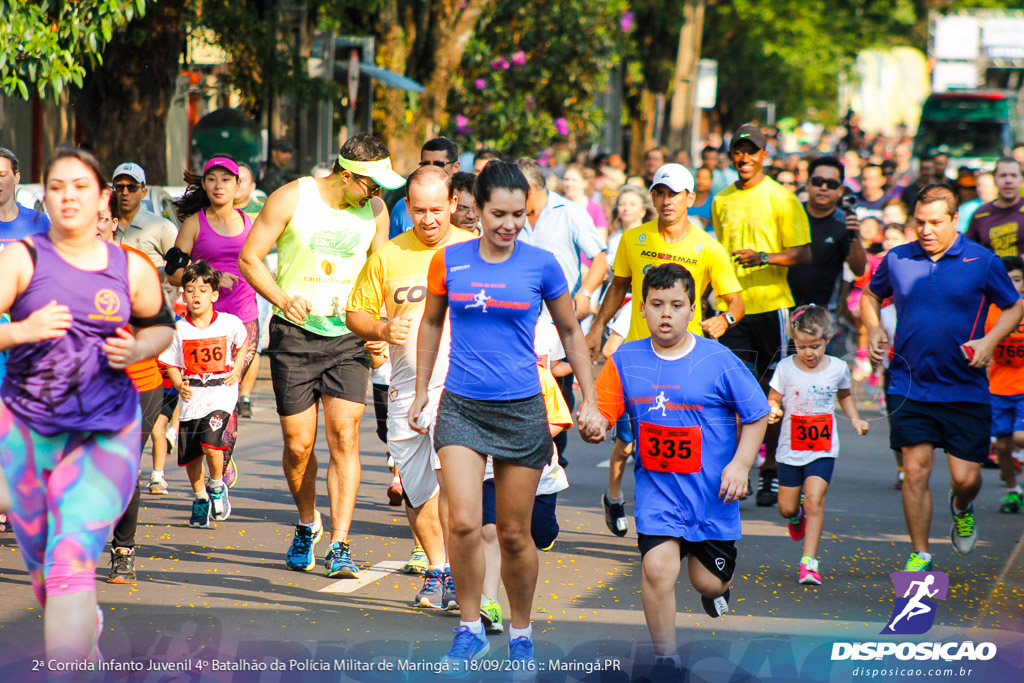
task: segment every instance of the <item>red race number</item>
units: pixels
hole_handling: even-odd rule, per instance
[[[791,450],[816,451],[830,451],[832,447],[833,421],[833,414],[821,414],[817,415],[791,415]]]
[[[204,339],[186,340],[182,342],[182,347],[185,365],[185,374],[189,375],[206,374],[221,374],[228,371],[228,364],[227,339],[223,337]]]
[[[994,362],[999,365],[1018,368],[1024,366],[1024,341],[1016,340],[1006,340],[997,346],[994,355]]]
[[[642,466],[649,471],[660,472],[669,472],[683,474],[695,473],[701,471],[701,430],[700,426],[684,427],[669,427],[641,422],[639,430],[639,441],[638,445]]]

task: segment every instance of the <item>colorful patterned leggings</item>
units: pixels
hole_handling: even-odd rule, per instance
[[[139,412],[133,423],[117,432],[92,432],[65,434],[49,437],[35,433],[0,403],[0,463],[8,480],[13,500],[10,514],[18,544],[29,572],[36,597],[44,607],[47,596],[83,592],[94,592],[96,565],[104,550],[112,528],[124,511],[135,489],[140,465],[139,444]]]

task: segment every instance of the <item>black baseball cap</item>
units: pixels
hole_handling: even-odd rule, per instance
[[[764,135],[757,126],[749,125],[744,125],[735,131],[730,144],[730,150],[734,149],[741,140],[747,140],[751,142],[760,150],[766,149],[766,139]]]
[[[290,140],[283,138],[279,138],[272,141],[270,145],[270,150],[274,151],[289,152],[293,152],[293,146]]]

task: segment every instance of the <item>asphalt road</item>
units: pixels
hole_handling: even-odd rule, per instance
[[[402,510],[387,505],[385,490],[390,478],[369,410],[361,434],[363,476],[351,538],[355,560],[364,568],[361,580],[334,581],[321,574],[325,540],[317,547],[320,566],[308,574],[288,571],[283,564],[296,514],[281,474],[279,428],[266,381],[257,386],[255,419],[242,421],[236,454],[242,477],[232,492],[233,516],[210,530],[188,529],[190,497],[184,471],[169,471],[170,496],[144,495],[139,527],[138,586],[96,584],[106,623],[101,645],[110,669],[79,680],[134,681],[394,681],[435,680],[429,669],[449,647],[456,613],[411,609],[411,600],[423,580],[396,573],[413,547]],[[821,554],[822,587],[800,586],[795,579],[801,552],[774,508],[757,508],[752,497],[741,503],[743,530],[730,614],[713,621],[702,612],[697,594],[682,580],[677,591],[680,652],[688,681],[853,681],[867,677],[884,680],[1024,681],[1024,515],[999,514],[997,470],[984,470],[985,484],[976,506],[980,540],[970,556],[958,557],[949,544],[948,475],[941,452],[932,479],[935,513],[931,532],[936,570],[949,574],[949,592],[936,608],[934,627],[923,636],[880,636],[896,598],[889,573],[902,569],[909,550],[883,414],[865,405],[872,433],[858,438],[840,415],[842,450],[828,496]],[[608,533],[598,501],[606,483],[609,445],[586,445],[573,435],[569,449],[571,489],[559,495],[560,536],[551,552],[541,554],[540,577],[534,604],[534,634],[542,680],[634,681],[646,673],[652,651],[641,607],[635,530],[622,539]],[[58,676],[42,655],[42,619],[12,534],[0,534],[0,681],[36,681]],[[987,661],[832,660],[836,643],[875,642],[992,642],[998,653]],[[490,636],[491,652],[481,669],[498,668],[507,654],[506,636]],[[325,516],[328,509],[322,468],[318,503]],[[627,501],[631,499],[632,474],[626,476]],[[322,432],[316,453],[327,454]],[[482,671],[473,678],[502,678]]]

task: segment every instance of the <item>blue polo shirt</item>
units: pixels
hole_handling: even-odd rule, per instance
[[[518,236],[519,240],[553,253],[563,271],[571,295],[575,295],[582,284],[581,267],[581,255],[593,260],[599,253],[606,251],[606,247],[596,230],[592,219],[584,210],[560,195],[552,191],[548,191],[548,201],[534,225],[526,224]]]
[[[393,239],[399,235],[411,229],[413,225],[405,199],[403,198],[396,203],[391,212],[389,228],[389,239]]]
[[[990,303],[1002,309],[1013,305],[1019,297],[998,256],[976,243],[958,235],[951,248],[936,261],[932,260],[916,241],[889,250],[870,281],[869,290],[880,299],[893,298],[897,313],[893,358],[890,365],[890,393],[923,402],[958,402],[991,403],[985,369],[971,368],[961,355],[959,347],[962,343],[983,337],[986,314]]]

